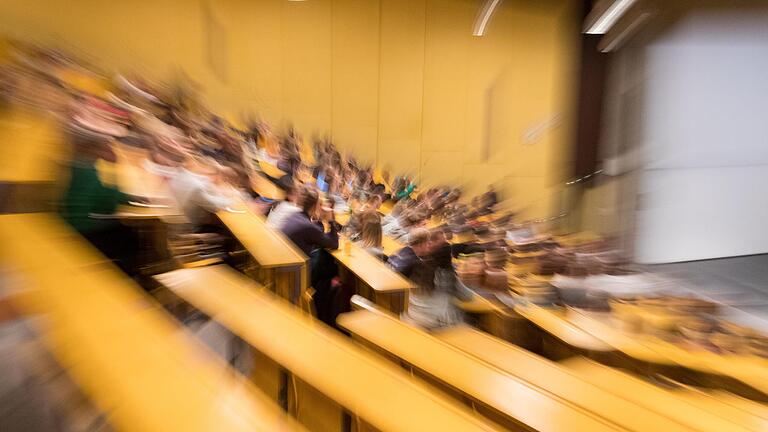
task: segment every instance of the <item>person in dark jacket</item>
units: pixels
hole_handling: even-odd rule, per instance
[[[338,225],[333,220],[333,213],[327,209],[318,208],[318,192],[310,187],[304,187],[298,192],[297,206],[302,210],[286,219],[282,227],[283,233],[292,241],[309,257],[316,249],[338,249]],[[325,232],[322,221],[328,223],[330,228],[329,232]]]
[[[429,234],[427,230],[421,228],[417,228],[412,231],[409,237],[409,245],[401,249],[395,254],[388,258],[388,263],[391,268],[408,278],[412,277],[415,269],[422,264],[422,258],[427,256],[430,252],[429,243]]]
[[[337,249],[339,243],[338,232],[339,226],[333,219],[333,213],[328,209],[319,208],[318,194],[316,190],[309,186],[299,189],[297,197],[297,204],[301,211],[290,216],[286,219],[281,229],[284,234],[300,249],[310,258],[310,274],[311,284],[315,291],[313,298],[319,319],[330,326],[335,326],[335,319],[338,312],[334,306],[335,294],[332,290],[332,279],[338,275],[338,268],[333,257],[325,249]],[[326,222],[330,228],[329,232],[325,232],[322,222]]]

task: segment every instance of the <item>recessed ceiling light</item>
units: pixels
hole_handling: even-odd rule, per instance
[[[480,10],[473,27],[473,36],[483,36],[491,17],[501,0],[486,0],[486,1]]]
[[[610,29],[637,0],[615,0],[584,32],[588,34],[606,34]]]

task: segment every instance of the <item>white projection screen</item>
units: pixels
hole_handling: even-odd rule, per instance
[[[644,166],[641,175],[636,226],[636,261],[643,263],[664,263],[743,255],[768,252],[768,94],[768,9],[734,11],[706,10],[691,13],[645,48],[645,79],[641,112]]]

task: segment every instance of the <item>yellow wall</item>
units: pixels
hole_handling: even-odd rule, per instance
[[[91,56],[96,64],[164,79],[182,70],[203,88],[206,99],[214,110],[234,117],[252,111],[279,125],[289,120],[304,134],[329,134],[339,146],[368,161],[416,175],[425,183],[463,183],[471,193],[483,190],[485,184],[495,181],[527,216],[538,217],[559,212],[557,195],[570,149],[572,99],[578,32],[574,0],[509,0],[502,3],[483,38],[472,37],[470,33],[480,2],[472,0],[310,0],[298,3],[281,0],[156,0],[152,1],[38,0],[4,0],[0,8],[0,31],[11,36],[57,44]],[[545,131],[533,143],[524,143],[523,133],[559,113],[560,125]]]

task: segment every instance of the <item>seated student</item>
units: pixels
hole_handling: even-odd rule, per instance
[[[487,190],[482,196],[482,206],[490,212],[498,203],[498,196],[493,185],[488,185]]]
[[[411,277],[414,270],[430,252],[429,237],[428,231],[424,229],[419,228],[413,230],[409,238],[408,245],[400,250],[395,254],[389,257],[388,263],[391,268],[406,277]]]
[[[138,236],[129,228],[116,219],[105,219],[98,216],[113,214],[119,205],[127,203],[130,197],[117,189],[103,184],[99,178],[96,166],[97,159],[114,161],[115,157],[107,142],[111,137],[77,127],[72,137],[75,152],[71,165],[70,181],[59,208],[62,218],[87,239],[106,256],[115,261],[122,270],[131,275],[137,272],[137,257],[139,250]]]
[[[298,192],[296,205],[302,210],[293,214],[286,219],[281,229],[288,238],[310,258],[310,274],[311,284],[315,291],[314,301],[318,316],[320,320],[331,326],[335,326],[336,311],[334,302],[335,294],[332,290],[331,282],[338,273],[338,269],[334,259],[325,249],[338,249],[338,225],[333,219],[333,213],[327,209],[319,208],[318,192],[312,187],[304,186]],[[329,232],[325,233],[322,222],[326,222],[330,227]],[[314,217],[319,214],[319,218]]]
[[[395,194],[395,199],[398,200],[409,198],[416,188],[416,184],[406,179],[403,184],[401,189]]]
[[[285,221],[281,229],[284,234],[290,239],[309,257],[316,249],[338,249],[338,225],[333,220],[333,213],[325,209],[318,208],[320,203],[317,191],[312,186],[304,186],[297,193],[296,204],[301,210],[289,216]],[[329,232],[325,233],[322,222],[327,222],[330,227]]]
[[[439,229],[434,229],[429,232],[429,246],[432,258],[436,267],[453,272],[452,257],[452,251],[451,244],[448,242],[444,230],[437,228]]]
[[[441,231],[435,230],[427,234],[427,239],[419,250],[419,259],[413,266],[409,277],[418,287],[409,292],[409,304],[407,310],[401,317],[404,321],[429,329],[433,329],[458,324],[461,320],[461,314],[454,304],[454,300],[458,295],[456,277],[450,265],[450,255],[446,255],[444,248],[446,243]]]
[[[387,258],[383,251],[382,240],[381,217],[374,211],[365,212],[361,217],[362,226],[361,233],[361,237],[358,243],[360,246],[372,255],[382,260],[386,261]]]
[[[360,211],[364,213],[371,211],[378,212],[382,204],[383,200],[382,196],[377,194],[370,194],[365,202],[360,206]]]
[[[224,195],[216,186],[216,179],[219,174],[219,170],[214,163],[195,160],[189,157],[184,165],[170,181],[169,186],[181,210],[198,232],[220,232],[221,228],[214,217],[216,212],[232,204],[232,199]]]
[[[467,225],[461,225],[452,227],[451,249],[451,253],[454,258],[462,254],[470,254],[484,251],[484,248],[477,243],[477,239],[471,228]]]
[[[292,181],[290,182],[283,182],[282,187],[285,192],[285,200],[279,202],[269,213],[266,220],[267,225],[275,229],[281,229],[288,218],[293,215],[302,211],[296,204],[296,188]]]
[[[409,242],[410,231],[419,225],[423,220],[423,215],[416,209],[403,208],[394,218],[389,219],[389,222],[382,226],[383,234],[405,243]]]

